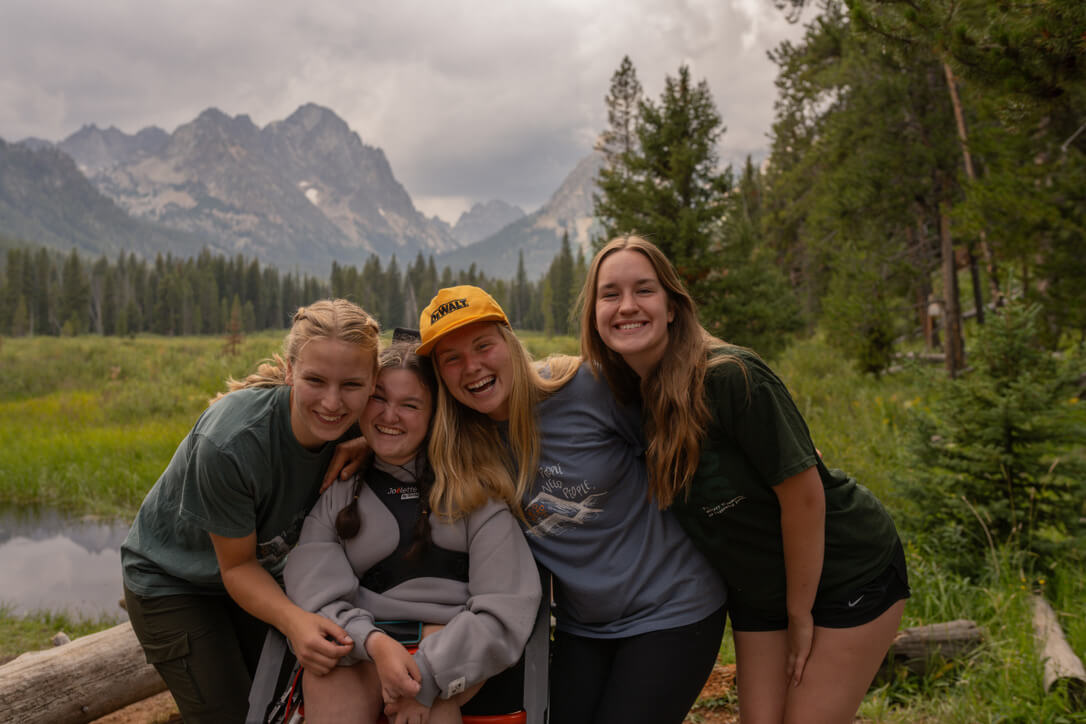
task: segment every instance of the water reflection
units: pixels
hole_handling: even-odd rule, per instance
[[[119,548],[128,531],[128,524],[123,521],[73,517],[48,508],[0,506],[0,600],[18,616],[35,610],[65,611],[77,617],[96,617],[104,615],[122,620],[127,617],[118,604],[122,591]]]

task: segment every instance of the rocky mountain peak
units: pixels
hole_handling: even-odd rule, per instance
[[[436,224],[419,213],[380,149],[367,146],[333,110],[314,104],[305,104],[288,116],[259,129],[246,114],[231,116],[212,106],[175,130],[158,150],[99,171],[92,176],[96,186],[130,213],[175,228],[213,238],[222,248],[260,255],[268,263],[295,265],[300,260],[315,271],[325,270],[333,261],[362,264],[372,252],[385,259],[441,252],[459,246],[447,225]]]
[[[112,125],[103,131],[93,124],[88,124],[59,143],[58,147],[74,159],[81,170],[89,176],[119,164],[128,162],[143,155],[155,152],[165,145],[169,138],[168,133],[157,127],[148,127],[133,135],[126,134]]]
[[[486,238],[508,225],[525,216],[525,212],[521,208],[500,200],[493,200],[483,203],[475,203],[470,210],[462,213],[452,229],[453,235],[464,245],[471,244]]]
[[[322,126],[324,131],[348,135],[353,134],[348,125],[332,110],[314,103],[308,103],[299,107],[284,121],[278,122],[284,125],[294,125],[298,126],[307,133],[312,133]]]

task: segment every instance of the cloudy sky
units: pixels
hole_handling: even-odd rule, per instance
[[[706,79],[727,128],[719,150],[726,161],[765,153],[774,97],[775,70],[765,51],[802,33],[766,0],[164,0],[2,0],[0,12],[0,138],[10,142],[33,136],[57,142],[89,123],[133,133],[151,124],[171,132],[211,106],[232,115],[247,114],[259,126],[284,118],[306,101],[330,107],[368,144],[384,149],[395,173],[422,211],[454,221],[472,202],[500,198],[532,211],[546,200],[607,125],[603,98],[623,55],[630,55],[647,94],[658,98],[666,76],[688,63],[695,79]]]

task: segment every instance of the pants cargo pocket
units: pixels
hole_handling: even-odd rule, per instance
[[[186,709],[186,705],[199,707],[204,705],[204,699],[190,666],[189,655],[191,654],[188,633],[182,632],[160,642],[144,642],[143,647],[147,662],[152,664],[163,678],[182,712]]]

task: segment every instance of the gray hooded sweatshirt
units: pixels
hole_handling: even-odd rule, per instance
[[[370,568],[390,555],[399,543],[399,526],[394,516],[367,485],[362,486],[357,503],[362,523],[358,536],[342,542],[335,531],[335,516],[353,497],[354,479],[337,482],[322,495],[303,524],[298,545],[289,554],[284,574],[287,595],[302,608],[322,614],[345,629],[354,642],[354,650],[339,662],[341,666],[372,660],[365,647],[366,638],[376,630],[375,621],[408,620],[445,626],[423,640],[414,656],[422,676],[421,689],[415,699],[429,708],[438,694],[446,699],[514,665],[519,659],[533,626],[541,595],[538,571],[517,521],[504,503],[492,500],[472,513],[450,522],[433,513],[430,520],[433,543],[449,550],[466,552],[469,557],[468,582],[439,577],[412,578],[379,594],[360,586],[359,579]],[[414,483],[414,477],[403,468],[375,462],[375,466],[404,483]]]

